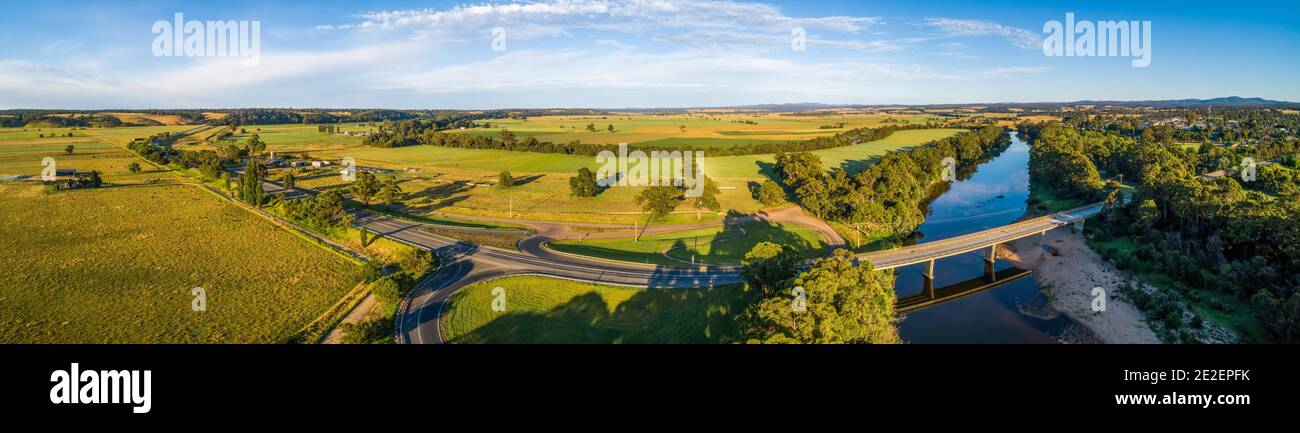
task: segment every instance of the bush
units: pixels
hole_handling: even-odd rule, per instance
[[[371,292],[375,297],[377,302],[386,305],[396,305],[404,294],[398,282],[393,279],[385,277],[374,282],[371,286]]]
[[[362,282],[369,283],[377,280],[382,277],[385,266],[378,261],[370,261],[364,265],[361,271],[361,276]]]

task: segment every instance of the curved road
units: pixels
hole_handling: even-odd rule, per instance
[[[542,236],[532,236],[519,242],[520,253],[478,245],[433,234],[420,230],[425,224],[369,213],[358,213],[356,220],[357,224],[383,236],[435,252],[446,265],[413,289],[397,318],[397,329],[403,343],[443,343],[438,325],[443,303],[459,289],[477,282],[510,275],[538,275],[603,284],[658,288],[696,288],[739,283],[739,268],[735,266],[716,266],[688,268],[647,265],[590,259],[555,253],[542,246],[549,238]]]

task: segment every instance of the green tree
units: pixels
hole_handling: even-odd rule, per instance
[[[422,249],[416,249],[410,254],[405,255],[398,263],[402,270],[409,274],[418,276],[424,273],[432,267],[436,267],[438,263],[436,258],[431,251]]]
[[[64,150],[66,155],[70,155],[73,154],[75,148],[74,145],[67,145]]]
[[[246,146],[248,151],[250,155],[258,155],[265,151],[266,147],[266,143],[261,140],[259,134],[252,134],[247,141]]]
[[[595,173],[588,168],[583,167],[578,170],[577,176],[569,178],[569,185],[571,189],[571,195],[579,197],[594,197],[599,191],[599,187]]]
[[[362,200],[367,206],[371,200],[379,190],[379,183],[376,177],[370,172],[362,171],[357,173],[357,177],[350,187],[350,190],[355,197]]]
[[[102,179],[101,174],[98,170],[92,170],[87,178],[85,184],[92,188],[99,188],[103,183]]]
[[[706,175],[704,178],[704,184],[700,196],[695,198],[693,202],[694,209],[708,209],[717,212],[721,210],[721,206],[717,199],[717,195],[720,194],[720,189],[717,183]]]
[[[502,143],[508,147],[514,145],[516,140],[515,134],[507,129],[502,129],[499,134],[499,138]]]
[[[895,324],[894,305],[896,300],[891,274],[873,271],[867,262],[854,267],[854,257],[848,250],[839,249],[830,257],[819,259],[814,267],[795,278],[792,291],[761,300],[756,309],[755,322],[751,327],[754,341],[770,343],[803,343],[824,344],[847,343],[897,343],[901,341]]]
[[[1103,206],[1101,213],[1105,222],[1113,227],[1123,227],[1126,223],[1126,218],[1122,194],[1117,188],[1108,194]]]
[[[777,206],[785,200],[785,193],[779,184],[771,180],[766,180],[760,185],[758,192],[758,201],[766,206]]]
[[[503,171],[498,175],[498,180],[497,187],[505,189],[512,188],[515,184],[515,180],[509,171]]]
[[[383,203],[390,205],[394,204],[402,191],[395,177],[388,177],[379,192],[379,197]]]
[[[650,222],[656,219],[662,219],[674,211],[681,200],[682,194],[682,190],[675,186],[661,185],[647,187],[638,193],[635,197],[636,203],[642,207],[642,211],[649,214],[646,224],[647,227]],[[645,228],[644,226],[641,231],[644,232]]]
[[[290,189],[295,188],[296,184],[296,178],[292,172],[285,173],[285,174],[282,178],[282,182],[285,188]]]
[[[586,125],[586,130],[589,132],[596,132],[596,129],[593,123],[590,123]]]
[[[786,285],[788,281],[796,276],[796,266],[803,257],[791,246],[778,244],[770,242],[760,242],[747,252],[742,261],[741,277],[750,287],[760,289],[765,298]]]
[[[1286,344],[1292,342],[1292,337],[1300,328],[1300,292],[1292,293],[1290,297],[1284,299],[1277,296],[1267,289],[1263,289],[1251,298],[1251,302],[1258,312],[1260,320],[1277,337],[1279,342]]]
[[[262,179],[267,175],[267,170],[262,164],[251,159],[246,165],[244,170],[239,179],[239,190],[238,194],[241,199],[254,206],[260,206],[264,203],[265,195]]]
[[[1139,206],[1137,210],[1135,223],[1139,225],[1141,230],[1145,231],[1154,227],[1159,220],[1160,216],[1160,211],[1154,199],[1145,199]]]
[[[128,165],[128,171],[131,173],[138,173],[141,171],[141,167],[138,162],[133,162]]]
[[[615,130],[614,125],[610,124],[609,124],[607,128],[607,131],[612,133],[616,131]]]

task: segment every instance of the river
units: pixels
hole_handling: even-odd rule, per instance
[[[980,293],[906,314],[899,326],[902,338],[909,343],[1057,343],[1057,338],[1073,324],[1065,315],[1027,315],[1021,311],[1052,311],[1034,278],[1028,276]],[[980,165],[970,178],[953,182],[948,189],[929,204],[926,222],[918,228],[918,244],[975,232],[1011,223],[1026,214],[1029,191],[1029,147],[1013,133],[1011,145],[1000,155]],[[936,288],[980,277],[984,271],[982,253],[972,252],[936,261]],[[898,296],[919,293],[923,285],[922,264],[899,269],[895,286]],[[999,260],[995,267],[1000,270],[1012,266]]]

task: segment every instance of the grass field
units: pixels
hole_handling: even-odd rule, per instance
[[[439,324],[444,338],[451,343],[719,343],[735,341],[740,333],[737,317],[746,306],[749,294],[743,288],[735,286],[706,289],[663,290],[659,289],[635,289],[575,282],[534,276],[518,276],[488,281],[466,287],[449,300]],[[505,311],[494,311],[492,306],[496,286],[504,289]]]
[[[730,226],[693,230],[643,237],[638,241],[633,238],[617,238],[555,241],[550,243],[549,247],[557,251],[616,260],[672,266],[688,266],[692,259],[704,264],[738,264],[747,252],[760,242],[771,242],[794,247],[806,257],[811,257],[822,253],[826,245],[818,233],[804,226],[775,224],[764,222],[750,222],[739,225],[744,228],[744,233],[736,226]],[[675,248],[667,253],[678,260],[669,259],[660,254],[671,248]]]
[[[593,199],[569,197],[568,179],[581,167],[599,168],[594,157],[584,156],[422,146],[388,149],[362,146],[360,137],[320,133],[315,125],[251,125],[229,141],[238,143],[255,133],[268,143],[268,150],[278,152],[309,152],[313,157],[334,158],[354,157],[361,165],[394,169],[404,191],[403,203],[420,211],[437,211],[452,214],[628,225],[643,219],[633,199],[639,188],[609,188]],[[63,135],[67,130],[34,131],[0,130],[0,143],[15,139],[37,146],[23,162],[25,170],[8,170],[0,164],[0,174],[40,174],[39,155],[57,155],[68,142],[84,145],[87,151],[112,151],[97,140],[124,146],[132,140],[163,132],[197,132],[178,141],[178,148],[212,147],[200,139],[222,129],[188,125],[123,128],[94,128],[73,131],[74,138],[35,138],[37,134]],[[791,116],[765,115],[757,117],[731,116],[735,119],[753,119],[759,126],[696,117],[627,115],[621,117],[627,124],[651,129],[693,120],[699,135],[704,125],[712,123],[720,136],[758,137],[766,129],[781,127],[795,140],[838,131],[817,129],[822,124],[846,122],[846,128],[869,124],[878,125],[884,116]],[[763,207],[752,198],[750,188],[769,177],[774,155],[708,157],[706,151],[705,172],[723,187],[719,199],[723,209],[752,214]],[[899,131],[882,140],[850,146],[816,151],[827,167],[841,167],[857,172],[885,152],[912,146],[957,133],[952,129]],[[345,187],[335,170],[300,171],[299,185],[321,189]],[[693,213],[686,203],[662,224],[721,220],[716,213]],[[506,191],[491,187],[501,170],[511,171],[521,185]],[[60,157],[60,168],[93,169],[92,159],[74,167]],[[343,131],[361,131],[371,128],[364,123],[343,124]],[[135,182],[159,177],[159,173],[142,173],[129,180]],[[556,125],[581,119],[557,117],[550,121]],[[528,118],[529,126],[543,125],[546,118]],[[122,168],[132,160],[123,154]],[[925,117],[911,116],[915,122]]]
[[[356,264],[313,245],[240,208],[224,202],[190,185],[127,186],[48,193],[39,184],[0,184],[0,254],[5,258],[6,270],[0,278],[0,341],[8,343],[265,343],[284,342],[356,284]],[[191,311],[191,288],[206,289],[207,312]]]
[[[759,114],[696,114],[660,115],[621,114],[576,116],[542,116],[523,119],[496,119],[484,121],[491,124],[492,128],[474,128],[456,132],[473,135],[498,136],[502,129],[507,129],[521,137],[533,136],[542,141],[565,143],[576,140],[586,143],[614,144],[623,143],[659,146],[666,148],[685,146],[724,148],[739,144],[756,143],[778,143],[803,140],[819,136],[828,136],[856,128],[882,126],[888,121],[897,124],[922,123],[940,118],[926,115],[892,115],[870,114],[844,115],[833,114],[819,115]],[[597,131],[586,130],[587,124],[592,124]],[[608,130],[610,124],[615,128],[612,132]]]
[[[628,224],[639,218],[633,197],[639,192],[639,188],[610,188],[593,198],[575,198],[568,195],[568,179],[581,167],[597,169],[598,165],[593,157],[569,155],[421,146],[400,148],[379,148],[361,147],[313,152],[313,155],[357,158],[359,164],[402,170],[408,168],[419,170],[413,173],[399,171],[397,175],[405,192],[404,203],[421,210],[499,217],[513,216],[526,219]],[[703,170],[723,188],[719,200],[724,210],[752,213],[762,208],[751,196],[751,185],[768,179],[775,155],[758,155],[706,157]],[[841,167],[853,172],[863,169],[885,152],[913,146],[958,133],[956,129],[901,130],[884,139],[845,147],[815,151],[827,167]],[[491,187],[501,170],[510,171],[522,184],[507,191]],[[337,187],[340,183],[339,176],[327,175],[300,181],[301,185],[316,188]],[[695,222],[697,215],[675,215],[669,223]],[[705,221],[721,219],[717,214],[704,214]],[[678,210],[689,211],[689,206],[684,205]]]

